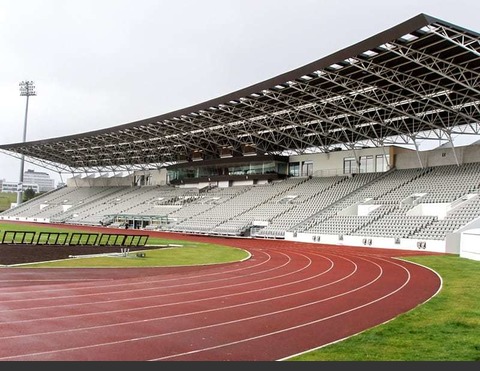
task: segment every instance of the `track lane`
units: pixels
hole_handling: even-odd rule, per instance
[[[309,244],[290,246],[286,244],[275,244],[274,248],[269,246],[253,247],[253,241],[249,241],[253,259],[240,263],[228,264],[197,272],[193,270],[163,273],[160,269],[157,275],[115,280],[110,277],[103,281],[44,285],[39,291],[24,289],[17,298],[14,292],[0,290],[0,317],[7,320],[0,324],[0,340],[4,345],[0,349],[0,360],[276,360],[335,341],[386,321],[426,300],[435,294],[440,285],[440,278],[428,269],[397,260],[377,251],[351,248],[323,248]],[[146,294],[145,290],[158,290],[157,295]],[[27,298],[34,294],[33,305]],[[108,300],[97,300],[107,294]],[[125,284],[133,289],[125,291]]]

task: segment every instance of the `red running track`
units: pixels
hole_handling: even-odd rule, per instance
[[[251,258],[242,262],[209,266],[126,269],[46,269],[0,268],[0,361],[270,361],[279,360],[338,341],[390,320],[428,300],[438,292],[442,283],[440,277],[430,269],[398,259],[401,255],[429,254],[422,252],[335,246],[271,240],[227,239],[179,235],[177,238],[207,241],[244,248],[251,253]]]

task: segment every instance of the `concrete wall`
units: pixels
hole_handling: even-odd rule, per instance
[[[117,177],[110,177],[102,176],[98,177],[92,176],[82,177],[73,177],[67,180],[67,186],[74,187],[99,187],[122,186],[133,186],[133,176]]]
[[[313,176],[319,176],[317,177],[343,175],[343,166],[345,158],[353,158],[361,156],[373,155],[374,157],[377,155],[389,155],[391,154],[389,146],[384,149],[379,147],[377,148],[369,148],[358,150],[348,150],[334,151],[327,153],[319,153],[299,155],[294,155],[289,157],[289,162],[299,162],[300,166],[306,162],[311,161],[313,166]]]
[[[167,169],[160,169],[158,170],[148,170],[136,171],[130,175],[113,176],[105,175],[99,176],[95,175],[83,176],[77,176],[67,179],[67,186],[78,187],[90,187],[127,186],[134,186],[136,176],[144,176],[149,178],[148,183],[143,185],[167,185]]]
[[[444,219],[450,209],[450,203],[421,203],[407,212],[406,215],[411,216],[437,216],[439,220]]]
[[[45,218],[27,217],[7,216],[0,216],[0,220],[13,221],[29,222],[48,223],[50,222],[50,218]]]
[[[350,151],[339,151],[337,152],[323,153],[303,155],[290,156],[289,162],[299,162],[301,166],[305,162],[312,161],[313,167],[313,176],[329,176],[342,175],[343,171],[343,161],[344,157],[351,157]]]
[[[460,246],[461,244],[460,253],[460,257],[466,258],[474,260],[480,261],[480,228],[472,229],[461,233],[461,239]]]
[[[418,152],[406,149],[396,148],[396,168],[401,169],[418,168],[422,166],[425,167],[452,165],[460,164],[476,162],[480,162],[480,144],[465,146],[452,148],[446,147],[437,148],[432,150]]]
[[[447,235],[445,240],[410,239],[406,238],[402,239],[379,237],[351,236],[345,235],[341,236],[337,235],[329,235],[305,233],[299,233],[287,232],[285,236],[286,240],[303,242],[329,244],[334,245],[359,246],[365,246],[377,248],[387,248],[405,250],[420,250],[443,253],[464,255],[464,257],[475,258],[480,260],[480,218],[478,218],[456,232]]]
[[[157,170],[151,170],[149,171],[151,179],[150,180],[151,185],[166,185],[167,183],[167,170],[165,169],[161,169]]]
[[[446,241],[436,240],[399,239],[379,237],[347,236],[330,235],[302,233],[298,233],[295,237],[292,232],[287,232],[285,236],[285,240],[333,245],[340,245],[356,247],[365,247],[389,249],[430,251],[431,252],[459,254],[459,251],[447,248]]]
[[[458,230],[455,234],[451,235],[447,235],[447,237],[446,241],[449,248],[460,253],[462,248],[462,239],[463,233],[471,233],[471,231],[480,230],[480,218],[477,218]]]
[[[480,145],[470,145],[472,146],[468,146],[462,147],[463,151],[463,159],[466,163],[479,162],[480,156]]]
[[[346,150],[323,153],[296,155],[288,157],[290,162],[299,162],[301,166],[305,161],[311,161],[313,165],[313,176],[326,176],[343,175],[343,163],[345,158],[353,158],[361,156],[374,155],[372,156],[388,154],[389,156],[390,166],[394,166],[399,169],[406,169],[447,165],[451,165],[467,163],[476,162],[480,162],[480,144],[460,147],[454,148],[444,147],[426,151],[416,151],[412,149],[395,146],[390,146],[383,148],[370,148],[355,150]]]

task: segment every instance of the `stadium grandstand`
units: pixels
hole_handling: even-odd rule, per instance
[[[134,228],[206,235],[277,239],[319,243],[460,253],[463,233],[480,227],[480,144],[456,145],[454,138],[480,135],[480,39],[478,33],[424,14],[415,17],[346,48],[294,70],[215,99],[173,112],[101,130],[43,140],[1,145],[0,151],[54,171],[71,175],[65,187],[51,191],[1,213],[0,219],[120,227],[126,223]],[[429,150],[420,150],[420,143],[437,144]]]

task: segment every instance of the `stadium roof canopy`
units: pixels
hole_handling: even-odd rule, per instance
[[[25,160],[60,172],[85,173],[160,168],[199,153],[206,159],[218,158],[224,150],[241,155],[243,147],[247,146],[262,154],[283,155],[330,151],[336,147],[347,148],[401,144],[416,146],[419,139],[451,140],[452,135],[468,133],[479,134],[480,104],[480,39],[477,33],[424,14],[421,14],[356,44],[294,70],[215,99],[173,112],[101,130],[43,140],[1,145],[0,150],[16,157],[25,156]]]

